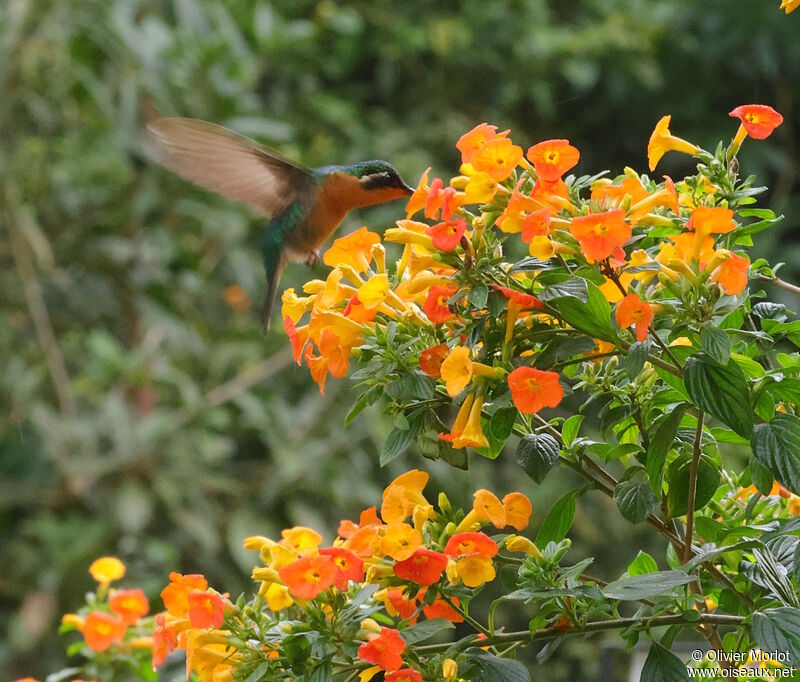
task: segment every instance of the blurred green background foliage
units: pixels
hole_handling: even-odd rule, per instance
[[[256,317],[264,287],[258,245],[264,223],[245,208],[198,190],[147,161],[140,134],[148,112],[198,117],[233,127],[310,166],[382,157],[393,162],[412,185],[428,165],[445,178],[457,173],[456,138],[481,120],[512,128],[513,139],[524,148],[547,137],[566,137],[583,152],[578,173],[646,166],[645,144],[658,117],[671,112],[673,132],[709,148],[736,131],[726,112],[741,103],[763,102],[779,109],[787,121],[766,143],[745,142],[740,162],[772,188],[767,202],[787,219],[760,239],[756,254],[789,263],[782,276],[797,281],[799,248],[800,14],[786,17],[775,0],[683,2],[679,0],[468,0],[436,3],[309,0],[5,0],[0,6],[0,611],[0,670],[4,676],[43,675],[64,664],[63,643],[54,634],[60,613],[78,604],[91,583],[86,567],[99,554],[117,554],[129,565],[128,585],[140,584],[154,600],[170,569],[206,573],[212,585],[236,591],[248,589],[253,557],[240,548],[246,534],[277,535],[284,526],[303,524],[325,528],[330,541],[338,521],[377,501],[381,488],[405,467],[427,467],[453,500],[467,504],[467,491],[484,485],[501,493],[520,488],[531,496],[539,519],[564,488],[565,472],[539,488],[522,480],[511,451],[494,463],[473,460],[469,473],[430,464],[411,451],[382,472],[376,458],[389,427],[376,405],[345,430],[342,425],[350,401],[347,381],[330,381],[325,397],[291,361],[280,324],[264,338]],[[606,499],[589,493],[581,502],[573,534],[576,554],[598,556],[597,575],[617,576],[644,543],[664,555],[644,527],[632,533]],[[598,643],[575,642],[547,664],[551,679],[595,679]],[[349,216],[343,229],[387,226],[403,209],[395,203]],[[686,157],[670,154],[658,171],[677,176],[691,168]],[[290,267],[282,286],[298,286],[310,273],[301,265]],[[231,298],[231,285],[242,287],[250,301]]]

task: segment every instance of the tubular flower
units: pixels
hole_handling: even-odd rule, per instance
[[[312,308],[316,296],[311,296],[301,297],[296,294],[294,288],[287,288],[282,294],[281,298],[282,302],[281,314],[283,318],[289,317],[295,325],[299,321],[303,314]]]
[[[506,525],[510,525],[520,532],[528,526],[532,509],[531,503],[527,496],[518,492],[513,492],[504,496],[502,501],[506,514]]]
[[[401,579],[410,581],[422,586],[429,586],[438,582],[448,562],[447,555],[420,547],[408,559],[396,562],[393,569],[396,576]]]
[[[405,668],[386,674],[384,678],[384,682],[423,682],[423,677],[419,672],[411,668]]]
[[[495,578],[496,574],[491,557],[478,554],[462,557],[456,563],[456,571],[458,576],[465,585],[472,588],[477,587],[487,582],[491,582]]]
[[[382,627],[380,635],[360,646],[358,652],[358,656],[361,660],[379,665],[383,669],[389,671],[398,670],[403,663],[402,655],[406,647],[405,642],[396,629]]]
[[[345,316],[354,321],[360,323],[367,323],[372,322],[378,311],[377,307],[370,309],[365,306],[360,300],[356,292],[349,300],[343,312]]]
[[[444,550],[446,554],[452,557],[456,557],[467,555],[479,554],[485,556],[492,557],[496,555],[498,550],[497,543],[483,532],[468,532],[455,533],[449,539]]]
[[[127,627],[122,618],[115,614],[111,614],[101,611],[92,611],[85,619],[81,629],[82,633],[89,648],[97,652],[105,651],[111,645],[121,641],[125,634]]]
[[[483,395],[475,397],[467,421],[461,433],[453,438],[452,443],[454,448],[459,449],[464,447],[481,448],[489,447],[489,443],[481,427],[481,415],[483,407]]]
[[[639,342],[643,342],[647,339],[649,326],[653,319],[653,308],[646,302],[642,301],[636,293],[630,293],[618,304],[615,315],[618,325],[624,329],[635,326],[636,337]]]
[[[433,245],[437,250],[448,252],[455,250],[465,232],[467,226],[465,221],[462,217],[454,221],[449,221],[442,222],[428,228],[427,233],[432,239]]]
[[[526,154],[527,159],[533,164],[534,168],[541,179],[547,182],[554,182],[562,177],[565,173],[576,165],[581,157],[578,149],[570,145],[568,140],[562,139],[555,139],[541,142],[529,148]]]
[[[338,570],[331,557],[318,555],[319,556],[305,556],[283,567],[279,571],[280,579],[289,589],[294,597],[304,600],[312,599],[335,582],[338,574]]]
[[[775,128],[781,125],[783,121],[783,116],[770,106],[755,104],[738,106],[728,114],[732,117],[737,118],[742,122],[733,144],[740,143],[747,134],[754,139],[765,139],[771,135]]]
[[[678,197],[674,183],[668,176],[664,176],[665,180],[664,187],[646,196],[631,206],[627,216],[631,221],[636,222],[646,215],[651,209],[657,206],[664,206],[670,209],[674,214],[678,215],[680,210]]]
[[[188,596],[191,592],[207,590],[208,584],[204,576],[197,574],[191,574],[183,575],[176,572],[171,572],[169,576],[171,582],[161,592],[161,597],[166,608],[169,614],[176,618],[186,618],[189,609]]]
[[[543,306],[540,300],[534,296],[529,294],[498,285],[493,285],[494,288],[502,293],[508,300],[507,316],[505,338],[505,343],[509,343],[513,336],[514,326],[521,312],[528,309],[542,309]]]
[[[549,234],[551,217],[552,213],[548,207],[532,212],[526,216],[523,222],[521,232],[521,238],[524,243],[530,244],[535,237],[543,237]]]
[[[541,558],[542,554],[536,545],[530,539],[523,536],[511,535],[506,538],[505,547],[508,551],[515,552],[523,552],[537,558]]]
[[[476,171],[471,164],[465,163],[460,170],[468,179],[463,189],[464,195],[462,200],[464,204],[481,204],[490,202],[494,197],[497,192],[498,186],[497,182],[486,171]]]
[[[458,290],[458,286],[442,285],[431,286],[425,301],[422,306],[424,312],[432,323],[437,324],[445,322],[455,317],[448,306],[447,302]]]
[[[460,408],[449,434],[439,433],[439,439],[453,443],[452,442],[461,435],[468,421],[474,399],[474,393],[469,393],[464,400]]]
[[[520,179],[516,185],[510,197],[507,205],[501,216],[499,216],[496,222],[497,226],[505,233],[517,233],[521,231],[527,214],[538,209],[542,208],[542,204],[535,199],[521,192],[521,187],[525,180]]]
[[[380,546],[380,550],[382,554],[389,556],[396,561],[402,561],[410,557],[420,546],[422,542],[422,537],[420,532],[404,522],[386,525],[385,533],[381,539]]]
[[[423,173],[417,186],[409,200],[406,206],[406,213],[409,218],[423,208],[425,205],[430,187],[428,183],[428,178],[431,168],[429,166]]]
[[[109,599],[109,606],[110,610],[120,616],[126,625],[134,625],[141,617],[146,615],[149,611],[149,604],[147,598],[141,589],[131,589],[129,590],[117,590],[113,591]]]
[[[178,645],[177,634],[166,625],[166,618],[165,614],[161,613],[155,617],[155,628],[153,634],[152,664],[154,669],[162,665],[166,658]]]
[[[304,325],[299,328],[296,327],[292,317],[288,315],[284,317],[284,327],[291,344],[293,351],[293,357],[297,365],[301,365],[303,354],[303,350],[309,338],[308,325]]]
[[[545,407],[556,407],[561,401],[563,397],[563,388],[559,382],[559,375],[555,372],[538,370],[532,367],[522,366],[512,371],[508,376],[508,383],[511,391],[514,404],[520,411],[526,414],[536,413]]]
[[[707,238],[712,234],[719,234],[728,233],[736,227],[736,223],[733,218],[733,210],[722,207],[712,207],[700,206],[692,211],[690,219],[687,223],[687,228],[694,231],[694,240],[692,254],[692,260],[700,260],[702,251],[707,243]]]
[[[479,489],[474,493],[473,508],[464,518],[459,524],[456,529],[458,533],[476,530],[486,523],[490,523],[497,528],[503,528],[506,524],[506,514],[505,509],[501,501],[492,493],[485,489]]]
[[[625,176],[618,185],[612,184],[592,185],[591,200],[602,205],[617,207],[622,203],[626,196],[630,198],[631,204],[635,204],[651,196],[643,186],[637,174],[635,177]]]
[[[93,562],[89,567],[89,571],[93,579],[101,585],[107,585],[112,582],[120,579],[125,576],[126,567],[120,560],[115,557],[101,557]]]
[[[720,250],[716,253],[725,252],[721,255],[725,260],[713,270],[710,276],[711,281],[719,283],[727,294],[732,295],[736,295],[742,293],[747,285],[748,279],[747,274],[750,263],[747,258],[726,250]]]
[[[291,606],[294,602],[287,587],[276,582],[272,582],[268,587],[266,593],[266,597],[268,608],[275,613]]]
[[[311,346],[307,345],[304,350],[306,363],[314,380],[318,385],[321,394],[323,394],[328,372],[338,378],[344,377],[347,373],[349,365],[349,356],[350,348],[341,344],[337,333],[326,328],[322,330],[318,346],[321,355],[315,356]]]
[[[485,172],[491,176],[495,181],[500,182],[509,177],[524,155],[521,148],[513,144],[511,140],[506,138],[496,138],[486,141],[472,156],[470,161],[475,170]]]
[[[360,582],[364,577],[363,560],[352,552],[342,548],[334,547],[332,548],[324,548],[319,550],[320,556],[329,556],[332,560],[337,570],[335,581],[336,588],[341,591],[345,591],[349,581]]]
[[[342,237],[336,239],[323,256],[323,262],[330,267],[335,267],[344,263],[351,265],[358,272],[364,272],[368,270],[373,246],[380,243],[380,236],[370,231],[365,227],[362,228]]]
[[[422,492],[429,479],[429,475],[425,472],[414,469],[403,474],[395,479],[387,486],[382,495],[381,515],[386,523],[401,523],[411,514],[416,506],[428,506],[428,502]]]
[[[779,9],[785,10],[785,13],[788,15],[799,7],[800,7],[800,0],[781,0],[781,4]]]
[[[419,365],[423,372],[429,376],[436,377],[441,376],[441,366],[444,360],[447,356],[449,352],[447,344],[439,344],[426,349],[420,354]]]
[[[448,658],[443,661],[442,668],[442,674],[445,682],[452,682],[458,678],[458,666],[456,661],[452,658]]]
[[[213,592],[206,592],[196,591],[188,594],[188,614],[192,627],[202,629],[215,628],[219,628],[222,624],[224,616],[223,609],[223,602],[221,596]]]
[[[425,234],[429,226],[427,224],[411,220],[396,220],[397,228],[389,228],[384,231],[384,240],[388,242],[398,243],[421,246],[427,251],[433,249],[433,245],[431,237]]]
[[[414,616],[410,622],[413,624],[417,620],[414,614],[417,608],[416,598],[405,595],[405,591],[401,588],[391,588],[379,594],[376,591],[375,596],[383,600],[387,613],[391,617],[397,617],[398,615],[404,620],[409,620]]]
[[[367,310],[375,310],[380,304],[384,302],[389,294],[389,286],[388,277],[385,273],[375,275],[359,288],[356,295],[358,302],[364,306]]]
[[[576,217],[571,220],[569,229],[571,233],[579,242],[581,251],[587,258],[598,261],[608,257],[619,247],[623,246],[632,235],[632,226],[625,221],[625,212],[620,209],[612,209],[612,210],[600,213],[591,213],[585,216]]]
[[[429,219],[434,219],[442,207],[444,202],[443,181],[439,178],[434,178],[429,189],[424,208],[424,216]]]
[[[314,552],[322,541],[321,535],[312,529],[304,526],[296,526],[291,528],[285,529],[281,533],[282,537],[281,544],[295,554],[305,554]]]
[[[445,382],[448,394],[453,397],[459,394],[470,382],[473,376],[496,376],[498,372],[495,368],[484,364],[472,361],[470,357],[471,350],[464,346],[455,346],[442,363],[440,370],[441,377]]]
[[[478,125],[474,128],[460,137],[456,144],[457,149],[462,153],[462,163],[470,163],[473,156],[478,150],[482,148],[487,141],[495,139],[504,138],[509,134],[510,130],[508,130],[498,133],[496,126],[484,122]]]
[[[648,159],[650,171],[653,171],[664,154],[668,151],[677,151],[691,155],[694,155],[701,151],[699,147],[687,141],[672,135],[669,129],[669,125],[671,120],[671,115],[665,115],[658,122],[650,138],[648,146]]]

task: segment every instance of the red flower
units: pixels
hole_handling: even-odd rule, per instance
[[[748,135],[755,139],[764,139],[770,136],[774,129],[783,123],[783,116],[769,106],[765,105],[752,104],[739,106],[730,112],[730,116],[740,119]]]
[[[454,250],[458,245],[466,229],[466,221],[462,217],[454,221],[448,220],[427,228],[426,233],[432,237],[433,245],[437,250],[449,252]]]
[[[423,682],[423,678],[419,672],[410,668],[405,668],[388,674],[384,678],[384,682]]]
[[[423,310],[426,314],[429,320],[434,323],[441,323],[451,319],[455,316],[448,307],[447,302],[458,290],[457,286],[439,285],[431,286],[425,301],[422,306]]]
[[[512,371],[508,376],[508,382],[512,395],[512,399],[516,407],[522,412],[528,414],[537,412],[544,407],[554,407],[558,405],[563,397],[563,388],[560,384],[558,372],[542,371],[531,367],[523,366]]]
[[[129,590],[117,590],[113,592],[109,600],[109,606],[112,612],[120,616],[127,625],[134,625],[140,618],[149,612],[149,604],[147,598],[141,589],[133,589]]]
[[[188,594],[196,590],[204,591],[208,588],[208,584],[204,576],[197,574],[182,575],[173,571],[170,575],[170,584],[163,589],[161,593],[162,599],[167,610],[173,617],[180,618],[186,617],[188,610]]]
[[[545,208],[530,213],[525,218],[522,225],[521,238],[524,243],[530,244],[535,236],[546,236],[549,232],[550,227],[551,209]]]
[[[192,626],[200,629],[217,628],[221,626],[224,618],[223,607],[223,601],[219,594],[212,592],[205,592],[198,591],[188,594],[188,615]]]
[[[166,626],[166,617],[164,613],[159,613],[155,619],[156,626],[153,633],[153,646],[152,663],[154,668],[158,667],[162,665],[167,656],[177,647],[177,634]]]
[[[417,609],[417,605],[415,599],[407,596],[402,588],[391,588],[386,591],[387,611],[391,616],[398,615],[404,620],[411,618]],[[409,622],[412,624],[416,621],[416,617]]]
[[[403,663],[402,654],[407,646],[396,629],[382,627],[380,635],[374,639],[361,645],[358,651],[358,656],[361,660],[378,665],[383,669],[389,671],[398,670]]]
[[[437,213],[441,208],[443,201],[443,181],[439,178],[434,178],[430,186],[425,204],[424,213],[425,217],[429,219],[434,219]]]
[[[333,547],[331,548],[324,548],[319,550],[319,555],[331,557],[337,569],[337,573],[335,583],[338,589],[343,591],[347,589],[348,581],[360,582],[364,578],[363,560],[352,552],[343,548]]]
[[[408,580],[420,585],[427,586],[437,583],[448,562],[448,557],[444,554],[423,548],[419,548],[407,559],[395,563],[394,568],[395,575],[404,580]]]
[[[528,309],[542,309],[543,305],[538,298],[530,294],[499,285],[493,283],[492,287],[501,292],[510,302],[517,304],[521,310]]]
[[[458,556],[478,554],[490,557],[496,556],[498,549],[496,542],[482,532],[464,532],[457,533],[450,537],[445,547],[445,553],[454,557]]]
[[[579,242],[581,251],[587,258],[598,261],[608,257],[619,247],[625,244],[632,234],[632,226],[625,221],[625,212],[621,209],[615,209],[600,213],[591,213],[587,215],[572,218],[569,229],[571,233]]]
[[[338,575],[338,569],[331,557],[319,555],[321,556],[306,556],[286,565],[279,569],[279,575],[282,581],[296,598],[303,600],[313,599],[321,592],[334,584]]]
[[[454,623],[459,623],[464,621],[464,617],[443,599],[437,599],[431,604],[423,607],[423,612],[426,618],[430,620],[437,618],[444,618]],[[454,596],[451,601],[458,607],[460,601]]]
[[[440,344],[426,349],[420,354],[419,365],[423,372],[432,377],[437,377],[441,375],[441,367],[442,363],[449,353],[449,347],[445,344]]]
[[[640,299],[638,295],[634,293],[630,293],[622,299],[618,305],[615,314],[617,322],[621,328],[625,329],[635,325],[636,336],[638,341],[642,342],[646,340],[648,336],[648,329],[653,317],[653,311],[650,305]]]

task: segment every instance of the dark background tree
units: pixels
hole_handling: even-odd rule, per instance
[[[115,553],[128,563],[130,583],[141,584],[154,600],[170,569],[205,572],[214,585],[246,590],[253,558],[241,549],[241,538],[299,523],[330,529],[374,500],[385,483],[405,467],[426,466],[455,500],[484,481],[500,490],[520,487],[519,470],[510,451],[491,464],[473,455],[469,473],[432,465],[410,451],[382,472],[376,458],[389,426],[374,407],[347,430],[341,428],[348,404],[348,381],[332,381],[322,398],[304,370],[292,366],[280,324],[265,339],[254,313],[264,292],[258,246],[263,223],[246,209],[194,188],[147,161],[140,136],[146,112],[200,117],[233,127],[308,165],[387,158],[413,183],[428,164],[446,178],[457,172],[457,136],[483,120],[509,128],[521,147],[549,137],[567,137],[582,150],[579,172],[646,166],[646,142],[658,117],[671,112],[673,132],[708,147],[737,129],[726,113],[739,103],[766,102],[782,112],[787,122],[765,143],[744,145],[742,166],[772,188],[768,202],[787,219],[760,240],[760,254],[789,264],[783,276],[798,277],[800,82],[800,14],[784,16],[775,0],[684,2],[677,0],[544,0],[380,3],[295,0],[6,0],[0,9],[0,420],[0,670],[11,675],[43,675],[65,663],[55,623],[92,585],[85,568],[98,554]],[[606,500],[591,494],[582,500],[572,540],[581,552],[600,557],[595,573],[616,577],[645,542],[664,554],[643,528],[634,539]],[[574,642],[547,664],[551,679],[593,679],[597,674],[597,642]],[[366,223],[380,230],[401,213],[395,204],[351,215],[344,230]],[[564,486],[554,476],[544,488],[525,483],[539,519]],[[670,154],[658,171],[677,176],[690,169],[688,158]],[[299,285],[306,266],[293,266],[283,285]]]

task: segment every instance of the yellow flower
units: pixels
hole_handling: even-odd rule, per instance
[[[694,155],[701,151],[699,147],[683,139],[674,136],[670,133],[669,126],[672,115],[666,115],[659,120],[650,138],[648,146],[648,159],[650,171],[653,171],[664,154],[668,151],[677,151],[688,154]]]
[[[305,312],[311,309],[316,296],[300,297],[295,293],[294,288],[288,288],[283,293],[281,298],[282,302],[281,315],[283,318],[287,317],[291,318],[293,323],[297,323]]]
[[[461,448],[465,447],[480,448],[488,447],[489,443],[481,427],[481,415],[483,404],[483,396],[478,396],[473,402],[466,424],[460,434],[455,437],[452,444],[454,448]]]
[[[366,669],[359,673],[359,682],[368,682],[374,678],[382,670],[379,665],[375,665]]]
[[[112,582],[120,579],[125,575],[126,567],[120,560],[115,557],[101,557],[93,562],[89,567],[89,571],[93,579],[102,585],[107,585]]]
[[[786,508],[787,512],[794,516],[800,515],[800,496],[793,494],[788,499]]]
[[[372,277],[363,285],[358,290],[358,299],[367,310],[373,310],[384,302],[389,293],[389,287],[388,276],[385,274],[379,274]]]
[[[457,664],[455,660],[451,658],[446,658],[443,662],[442,668],[442,672],[445,682],[452,682],[457,679],[458,672],[458,668]]]
[[[269,609],[276,613],[291,606],[294,602],[287,587],[274,581],[267,590],[266,598]]]
[[[288,529],[284,529],[281,534],[283,539],[280,543],[287,548],[298,553],[308,552],[310,550],[315,550],[322,543],[322,536],[311,528],[300,526],[296,526]]]
[[[781,4],[779,9],[784,10],[787,15],[791,13],[797,9],[800,5],[800,0],[781,0]]]
[[[511,535],[506,538],[505,548],[511,552],[522,552],[540,559],[542,555],[539,549],[534,542],[523,536]]]
[[[415,469],[404,474],[395,479],[384,491],[382,496],[381,517],[385,523],[399,523],[403,521],[414,511],[415,507],[429,505],[422,492],[429,479],[428,474]]]
[[[405,523],[397,523],[386,526],[385,534],[381,539],[380,551],[384,554],[389,556],[396,561],[402,561],[410,557],[422,543],[422,537],[420,532],[409,525]]]
[[[484,171],[478,171],[470,164],[463,164],[460,170],[468,179],[464,187],[464,192],[465,196],[464,201],[465,204],[481,204],[490,202],[493,198],[497,191],[497,182],[492,178],[490,174]]]
[[[481,363],[473,362],[470,357],[470,349],[463,346],[455,346],[441,365],[441,376],[445,383],[448,394],[453,397],[459,394],[470,382],[473,376],[495,376],[499,373],[492,367]]]
[[[456,572],[463,583],[468,587],[477,587],[494,579],[496,574],[491,557],[480,555],[464,556],[456,562]]]

